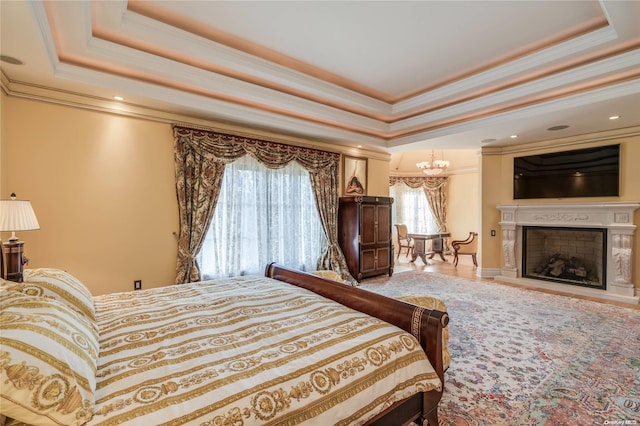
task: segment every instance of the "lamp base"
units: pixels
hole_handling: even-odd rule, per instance
[[[23,278],[22,268],[25,262],[24,260],[23,249],[24,241],[15,240],[17,241],[2,242],[6,258],[6,280],[18,282],[22,282]]]

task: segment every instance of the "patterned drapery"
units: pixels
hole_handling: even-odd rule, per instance
[[[390,176],[389,185],[392,186],[400,182],[411,188],[423,188],[426,197],[440,231],[441,232],[448,232],[448,227],[446,213],[448,177],[416,177]],[[450,251],[449,240],[444,238],[445,251]]]
[[[329,245],[318,261],[318,269],[332,269],[349,281],[355,281],[349,273],[345,258],[338,245],[337,217],[338,213],[338,168],[340,154],[207,130],[190,128],[174,125],[176,182],[180,223],[176,283],[194,282],[200,280],[201,276],[196,257],[201,248],[207,230],[210,224],[220,191],[225,165],[247,154],[251,155],[268,168],[281,168],[291,161],[297,161],[308,171],[319,212],[319,216]]]

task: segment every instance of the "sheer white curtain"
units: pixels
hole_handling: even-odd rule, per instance
[[[424,192],[424,188],[411,188],[400,181],[390,187],[390,196],[394,198],[394,202],[392,206],[392,211],[394,223],[399,224],[406,224],[409,233],[425,233],[427,234],[439,232],[438,227]]]
[[[248,154],[231,163],[226,165],[221,191],[212,222],[199,255],[199,262],[203,279],[250,274],[262,274],[267,263],[274,261],[286,266],[304,270],[315,270],[318,259],[326,242],[315,203],[308,172],[294,160],[282,169],[268,169]]]

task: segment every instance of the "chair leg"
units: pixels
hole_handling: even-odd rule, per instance
[[[456,253],[454,253],[454,267],[457,267],[458,261],[458,254]]]
[[[478,266],[477,261],[476,254],[472,254],[472,259],[475,266],[476,267]]]

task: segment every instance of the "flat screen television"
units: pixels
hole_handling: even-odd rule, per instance
[[[514,157],[514,199],[600,197],[619,196],[620,154],[620,144],[590,148],[518,157]]]

